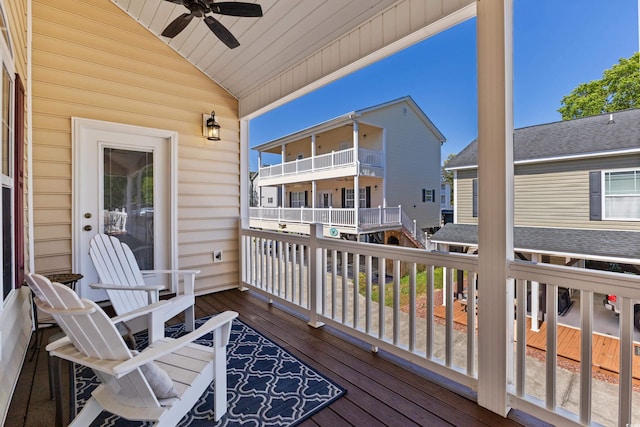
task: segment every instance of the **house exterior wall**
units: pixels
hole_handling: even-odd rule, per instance
[[[627,155],[614,157],[604,157],[570,161],[539,163],[526,165],[515,165],[514,216],[515,225],[522,226],[624,230],[640,231],[640,221],[590,220],[589,205],[589,172],[594,171],[636,168],[640,168],[640,155]],[[458,209],[458,223],[477,224],[477,218],[472,218],[472,180],[475,176],[475,170],[458,170],[458,189],[456,209]]]
[[[477,169],[471,170],[461,170],[457,171],[455,202],[454,208],[457,214],[457,223],[466,224],[478,224],[477,217],[473,217],[472,203],[473,197],[473,192],[472,183],[473,179],[477,178]]]
[[[421,117],[406,103],[397,103],[387,107],[371,111],[363,114],[361,119],[362,123],[368,123],[385,129],[384,139],[387,141],[385,149],[385,186],[386,206],[396,206],[401,205],[410,218],[416,220],[418,228],[423,229],[439,226],[440,222],[440,142],[434,133],[424,125]],[[435,190],[435,201],[426,203],[422,201],[422,189]]]
[[[33,142],[35,257],[36,271],[46,273],[70,271],[72,267],[72,151],[71,118],[76,117],[178,131],[178,187],[177,227],[179,268],[201,269],[196,281],[196,292],[201,293],[238,286],[238,244],[237,233],[240,201],[239,126],[236,100],[109,1],[78,2],[34,0],[33,5],[33,115],[34,119]],[[202,136],[202,116],[213,109],[221,126],[222,141],[211,143]],[[211,254],[214,249],[225,251],[224,262],[213,265]]]
[[[32,329],[31,312],[31,302],[29,289],[25,286],[9,294],[0,308],[0,347],[1,351],[0,378],[0,426],[5,423],[9,406],[27,351]],[[13,50],[13,61],[16,72],[20,77],[25,89],[28,90],[27,73],[27,0],[3,1],[5,14]],[[24,196],[25,209],[23,214],[25,219],[25,260],[29,259],[29,241],[31,237],[28,232],[28,172],[27,166],[28,144],[28,115],[26,114],[28,106],[25,101],[24,146]],[[29,268],[29,264],[27,260],[24,267]],[[26,97],[30,96],[27,91]]]

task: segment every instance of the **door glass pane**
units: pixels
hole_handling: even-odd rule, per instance
[[[154,196],[153,153],[127,150],[106,148],[104,152],[104,198],[103,202],[104,216],[104,233],[115,236],[131,248],[141,270],[150,270],[154,268]]]

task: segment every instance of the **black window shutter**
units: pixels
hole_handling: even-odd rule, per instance
[[[434,189],[431,190],[431,196],[432,194],[431,200],[432,202],[436,202],[436,190]]]
[[[422,189],[422,202],[426,202],[426,189]]]
[[[365,206],[366,208],[370,208],[371,206],[371,188],[370,186],[366,186],[365,189]]]
[[[309,206],[308,201],[308,191],[305,190],[304,195],[304,206],[307,207]]]
[[[475,178],[472,181],[472,216],[474,217],[478,217],[478,180],[479,179]]]
[[[589,210],[590,220],[598,221],[602,220],[602,200],[601,177],[601,171],[589,171]]]
[[[292,207],[292,192],[289,192],[289,207]]]
[[[342,208],[345,208],[346,194],[345,195],[346,190],[347,189],[343,188],[341,190],[341,204]]]

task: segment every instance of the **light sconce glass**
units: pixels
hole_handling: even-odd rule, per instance
[[[216,112],[212,111],[210,116],[206,115],[203,115],[203,133],[205,137],[209,140],[216,141],[220,141],[220,125],[216,122],[215,117],[215,113]]]

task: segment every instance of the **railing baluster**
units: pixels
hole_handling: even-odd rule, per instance
[[[353,325],[354,329],[358,330],[360,326],[359,318],[360,310],[359,311],[360,303],[359,291],[360,281],[359,283],[360,277],[359,271],[360,259],[360,255],[356,253],[353,253],[352,261],[353,279],[353,293],[354,297],[353,308]]]
[[[469,271],[467,271],[467,282],[468,280],[467,291],[467,371],[468,375],[475,376],[476,375],[475,352],[477,337],[475,331],[477,322],[476,318],[477,308],[477,290],[476,286],[477,280],[477,273]]]
[[[426,292],[427,296],[426,307],[426,328],[425,332],[426,336],[426,355],[427,359],[433,359],[434,335],[434,281],[434,266],[430,264],[427,268],[427,275]]]
[[[409,350],[413,352],[416,350],[416,290],[417,264],[411,262],[409,272]]]
[[[446,280],[444,286],[445,295],[444,296],[446,302],[445,313],[445,363],[447,367],[451,367],[453,360],[453,346],[454,340],[453,333],[454,315],[453,310],[454,306],[453,297],[453,269],[447,269]]]
[[[336,316],[337,287],[337,260],[338,262],[337,255],[337,250],[332,250],[331,253],[331,318],[335,320]]]
[[[348,261],[349,253],[345,251],[342,251],[342,275],[341,279],[342,297],[342,302],[341,319],[343,324],[347,324],[348,296]],[[356,294],[351,299],[355,302]]]
[[[400,272],[401,264],[400,260],[394,260],[393,265],[394,265],[393,272],[393,337],[393,341],[394,345],[398,345],[400,336]]]
[[[385,339],[385,323],[386,318],[385,314],[385,305],[386,297],[385,293],[386,289],[386,258],[378,257],[378,300],[379,328],[378,337],[383,340]]]
[[[585,425],[591,424],[592,384],[592,370],[593,364],[592,357],[593,335],[593,292],[582,290],[580,293],[580,315],[581,319],[580,326],[581,333],[580,352],[580,422]]]
[[[629,426],[632,422],[632,398],[633,386],[632,382],[633,362],[633,319],[634,307],[630,298],[622,298],[621,305],[621,312],[619,317],[620,351],[620,373],[619,396],[618,425],[623,426]]]
[[[516,335],[517,339],[516,348],[516,377],[515,379],[517,396],[523,397],[525,392],[526,378],[526,343],[527,321],[526,313],[527,295],[527,281],[520,279],[516,281],[517,315],[516,313],[517,324]]]
[[[557,316],[558,286],[546,284],[546,314],[547,324],[546,339],[547,343],[546,352],[546,391],[545,402],[547,409],[554,411],[556,407],[556,389],[557,383],[556,379],[557,353]]]
[[[367,255],[365,261],[366,288],[365,295],[366,296],[365,303],[365,310],[366,314],[365,319],[365,330],[367,334],[370,334],[372,329],[372,268],[372,259],[371,255]]]

